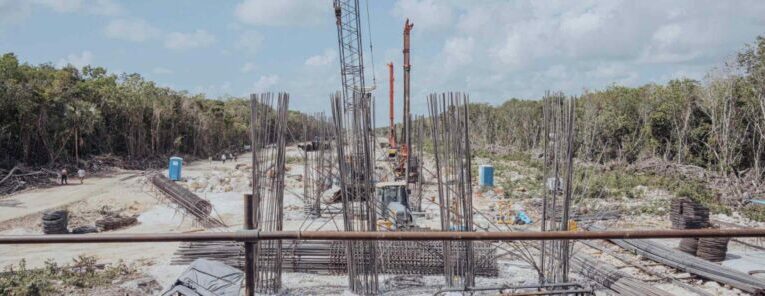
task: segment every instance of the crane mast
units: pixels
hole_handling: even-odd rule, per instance
[[[362,46],[360,12],[359,11],[359,0],[334,0],[333,4],[335,12],[336,22],[338,30],[338,38],[339,54],[341,66],[341,74],[343,99],[346,107],[351,108],[360,103],[361,99],[368,97],[368,90],[365,89],[364,78],[363,50]]]

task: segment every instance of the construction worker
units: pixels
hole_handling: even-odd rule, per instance
[[[85,183],[84,182],[85,175],[86,173],[84,169],[80,168],[77,173],[78,177],[80,180],[81,184]]]
[[[63,168],[61,171],[61,178],[60,176],[61,185],[68,184],[68,172],[66,168]]]

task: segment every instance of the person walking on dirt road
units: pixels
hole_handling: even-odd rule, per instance
[[[66,168],[63,168],[61,171],[61,185],[68,184],[68,172]]]
[[[84,169],[80,168],[77,173],[79,179],[82,185],[84,182],[85,175],[86,173]]]

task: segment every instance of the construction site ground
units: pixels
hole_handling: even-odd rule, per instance
[[[45,210],[69,209],[70,226],[92,225],[99,216],[98,212],[106,208],[127,215],[137,215],[139,223],[110,233],[178,233],[208,231],[157,197],[145,177],[150,172],[121,170],[116,169],[108,174],[89,178],[81,185],[78,180],[70,179],[70,184],[29,190],[0,199],[0,235],[23,234],[41,234],[41,215]],[[141,277],[153,279],[162,287],[167,287],[186,267],[169,264],[179,243],[114,244],[68,244],[6,245],[0,246],[0,266],[18,264],[23,258],[29,268],[42,267],[47,259],[65,263],[80,255],[96,256],[101,263],[113,263],[122,260],[136,266]],[[213,214],[229,226],[228,231],[242,229],[243,209],[243,194],[251,191],[249,181],[251,160],[249,154],[243,154],[235,161],[222,162],[206,160],[184,163],[182,184],[196,194],[210,201],[214,208]],[[713,295],[740,295],[740,291],[712,282],[708,282],[629,253],[606,242],[594,241],[590,242],[630,258],[632,265],[595,248],[577,244],[575,251],[590,254],[642,280],[653,282],[662,289],[674,294],[693,295],[689,291],[668,279],[674,279],[702,289]],[[303,165],[300,151],[294,146],[289,146],[287,156],[287,167],[284,206],[286,230],[307,229],[337,230],[343,226],[340,217],[331,218],[306,219],[302,194]],[[499,225],[495,219],[500,204],[526,210],[535,221],[539,214],[533,196],[504,198],[500,188],[481,190],[477,186],[474,196],[475,209],[480,212],[475,218],[477,227],[486,230],[523,231],[538,230],[540,225]],[[296,273],[285,273],[283,279],[287,294],[300,295],[306,294],[331,295],[345,293],[348,279],[343,275],[323,275]],[[429,295],[443,288],[444,276],[403,276],[381,275],[381,292],[391,295]],[[537,281],[536,271],[520,258],[505,256],[498,260],[499,278],[477,278],[476,286],[491,286],[533,284]],[[765,269],[765,252],[731,241],[727,260],[721,264],[746,272],[755,269]],[[619,219],[607,221],[603,225],[616,229],[669,229],[668,215],[637,215],[623,215]],[[438,207],[435,189],[430,186],[423,193],[422,212],[416,217],[418,226],[439,229]],[[508,167],[498,177],[498,182],[507,177],[522,185],[527,169],[517,162],[493,163],[498,167]],[[672,198],[665,192],[650,190],[644,201],[629,201],[636,203]],[[635,267],[636,262],[667,276],[663,278],[650,275]],[[738,217],[715,215],[716,219],[737,223],[754,223]],[[662,240],[666,245],[677,246],[677,240]],[[383,167],[387,163],[382,155],[377,165]],[[762,244],[758,240],[748,239],[751,244]],[[425,183],[433,181],[426,172]]]

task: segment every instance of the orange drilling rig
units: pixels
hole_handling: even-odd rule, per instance
[[[389,124],[388,147],[388,157],[391,159],[395,159],[397,155],[398,149],[396,138],[396,131],[394,119],[394,73],[393,62],[387,64],[389,72]]]

